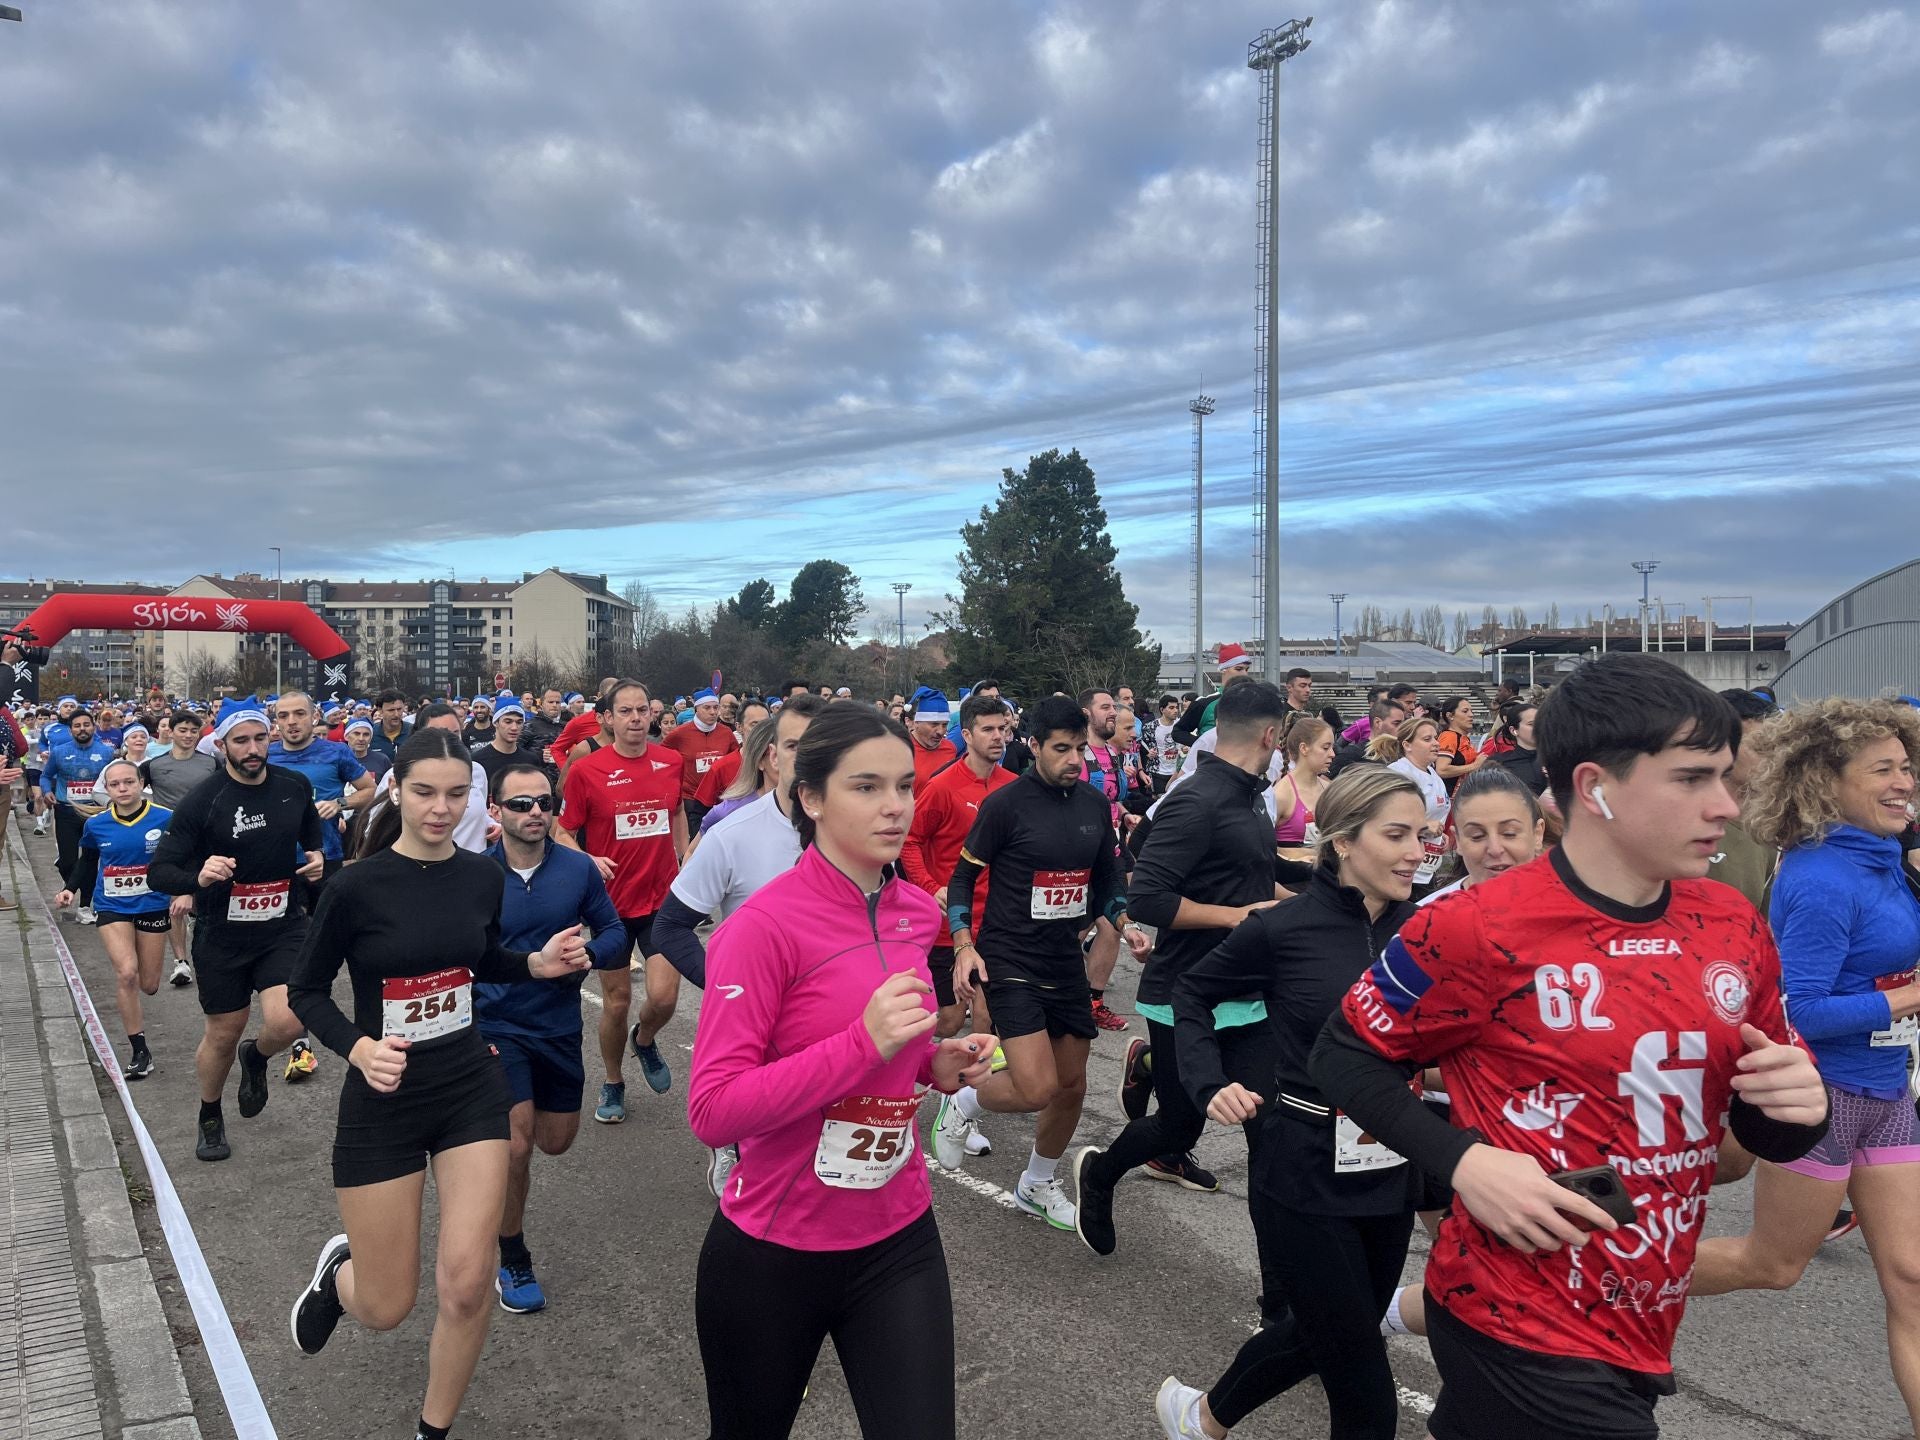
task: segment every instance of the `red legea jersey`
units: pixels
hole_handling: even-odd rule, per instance
[[[696,800],[710,808],[717,800],[719,791],[717,765],[724,756],[739,749],[739,740],[729,727],[719,724],[710,732],[701,732],[696,724],[689,722],[677,727],[659,743],[679,753],[685,762],[683,777],[683,798]]]
[[[1738,1027],[1746,1020],[1776,1039],[1788,1036],[1780,999],[1778,955],[1761,916],[1736,891],[1710,880],[1676,881],[1666,902],[1635,911],[1584,888],[1557,852],[1421,910],[1387,946],[1374,968],[1347,994],[1342,1009],[1354,1030],[1395,1061],[1439,1063],[1445,1072],[1454,1124],[1475,1129],[1493,1145],[1533,1156],[1548,1172],[1610,1165],[1634,1201],[1639,1220],[1576,1249],[1530,1256],[1506,1245],[1456,1203],[1430,1255],[1425,1284],[1453,1317],[1504,1343],[1545,1354],[1595,1359],[1640,1372],[1665,1374],[1685,1302],[1739,1057],[1747,1052]]]
[[[612,859],[617,869],[607,888],[616,910],[624,918],[635,918],[657,912],[679,870],[672,839],[671,817],[681,807],[682,759],[675,751],[651,744],[640,757],[624,757],[610,745],[575,762],[566,775],[559,826],[575,833],[587,854]]]

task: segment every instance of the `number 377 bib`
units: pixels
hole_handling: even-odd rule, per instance
[[[833,1188],[874,1189],[884,1185],[902,1170],[915,1151],[915,1117],[920,1104],[918,1097],[848,1096],[827,1110],[824,1118],[814,1166],[816,1177]]]

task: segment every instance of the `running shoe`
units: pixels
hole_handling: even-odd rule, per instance
[[[1198,1404],[1204,1397],[1204,1392],[1181,1384],[1173,1375],[1164,1380],[1156,1398],[1156,1414],[1162,1426],[1166,1440],[1206,1440],[1205,1432],[1199,1423]]]
[[[1097,1027],[1101,1030],[1109,1032],[1125,1031],[1128,1023],[1126,1019],[1109,1008],[1102,999],[1092,1000],[1092,1014]]]
[[[304,1082],[317,1071],[317,1057],[308,1042],[303,1038],[294,1041],[289,1051],[285,1067],[284,1076],[286,1083],[293,1084]]]
[[[624,1102],[625,1083],[602,1083],[598,1105],[594,1112],[594,1120],[604,1124],[622,1124],[626,1118],[626,1110]]]
[[[238,1109],[243,1118],[254,1118],[265,1108],[269,1095],[267,1080],[268,1061],[259,1052],[255,1041],[247,1038],[237,1047],[240,1075],[238,1090]]]
[[[672,1083],[671,1071],[655,1044],[641,1045],[638,1039],[639,1026],[635,1025],[629,1030],[629,1042],[630,1050],[640,1063],[644,1078],[652,1092],[659,1094],[667,1093]]]
[[[131,1082],[145,1078],[153,1072],[154,1062],[149,1050],[144,1047],[133,1052],[129,1063],[123,1071],[124,1078]]]
[[[335,1285],[338,1270],[350,1257],[347,1235],[341,1234],[331,1238],[321,1249],[313,1276],[308,1286],[296,1299],[290,1315],[290,1328],[296,1345],[307,1356],[317,1355],[328,1343],[343,1313]]]
[[[174,961],[169,977],[169,985],[176,988],[184,987],[193,983],[194,979],[194,973],[190,964],[184,958]]]
[[[543,1291],[536,1278],[530,1261],[501,1265],[497,1271],[496,1286],[500,1308],[510,1313],[521,1314],[532,1313],[544,1309],[546,1302]]]
[[[707,1170],[708,1187],[717,1199],[723,1198],[727,1181],[739,1160],[738,1147],[733,1145],[710,1149]]]
[[[97,924],[97,917],[95,911],[89,906],[79,906],[75,912],[75,919],[80,925],[92,926]]]
[[[0,895],[0,913],[11,912],[19,908],[17,902]]]
[[[222,1161],[230,1158],[231,1151],[224,1132],[224,1120],[222,1116],[213,1116],[199,1121],[199,1137],[196,1147],[196,1158],[202,1161]]]
[[[1071,1232],[1076,1231],[1076,1207],[1066,1194],[1057,1177],[1039,1184],[1030,1184],[1024,1174],[1015,1189],[1015,1199],[1019,1206],[1029,1213],[1043,1218],[1055,1229]]]
[[[1207,1193],[1217,1192],[1220,1188],[1217,1176],[1199,1165],[1190,1151],[1182,1155],[1157,1158],[1149,1161],[1143,1169],[1149,1178],[1175,1183],[1186,1189]]]
[[[1849,1208],[1842,1208],[1838,1212],[1831,1227],[1824,1237],[1825,1242],[1836,1241],[1851,1233],[1858,1228],[1859,1222],[1853,1210]]]
[[[1003,1047],[997,1044],[994,1050],[989,1073],[999,1073],[1007,1068],[1007,1061]]]
[[[965,1143],[966,1155],[971,1159],[993,1154],[991,1140],[981,1131],[976,1123]]]
[[[966,1159],[968,1141],[975,1128],[974,1122],[968,1120],[961,1114],[954,1096],[943,1096],[934,1122],[933,1135],[935,1158],[942,1168],[952,1171],[961,1169]]]
[[[1113,1186],[1096,1181],[1092,1173],[1094,1159],[1105,1153],[1103,1147],[1085,1146],[1076,1152],[1073,1161],[1073,1174],[1077,1203],[1075,1210],[1075,1229],[1086,1247],[1098,1256],[1111,1255],[1118,1244],[1112,1218]]]
[[[1129,1121],[1145,1118],[1152,1093],[1152,1076],[1147,1064],[1150,1048],[1149,1042],[1145,1038],[1135,1037],[1129,1042],[1122,1068],[1118,1089],[1118,1104]]]

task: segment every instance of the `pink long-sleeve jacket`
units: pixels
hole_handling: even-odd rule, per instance
[[[915,1041],[890,1060],[883,1060],[863,1021],[871,994],[893,973],[910,973],[931,986],[928,955],[941,921],[934,899],[902,878],[890,876],[872,899],[810,845],[794,868],[762,887],[718,928],[707,950],[707,980],[693,1050],[688,1106],[693,1133],[711,1148],[737,1143],[740,1156],[720,1205],[727,1219],[755,1238],[806,1251],[847,1250],[873,1244],[901,1230],[931,1207],[930,1186],[913,1119],[917,1098],[930,1080],[935,1041]]]

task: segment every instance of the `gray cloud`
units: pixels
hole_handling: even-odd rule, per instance
[[[1185,634],[1186,396],[1212,386],[1218,634],[1244,625],[1251,341],[1254,86],[1244,43],[1275,16],[1257,5],[596,3],[578,7],[98,3],[40,7],[0,40],[0,366],[7,488],[30,496],[9,563],[22,572],[100,573],[96,544],[62,499],[140,511],[141,567],[155,576],[260,563],[263,536],[285,536],[300,569],[413,574],[498,550],[500,569],[568,562],[656,579],[675,601],[715,596],[823,553],[944,589],[960,523],[988,496],[999,469],[1051,444],[1078,445],[1101,473],[1131,593],[1164,639]],[[1605,601],[1650,533],[1713,588],[1760,589],[1768,614],[1795,614],[1905,553],[1880,509],[1916,476],[1920,225],[1913,180],[1920,23],[1891,5],[1452,3],[1375,1],[1317,19],[1314,47],[1283,73],[1288,625],[1313,625],[1327,582],[1399,603]],[[519,539],[550,528],[606,537],[564,550]],[[646,522],[704,527],[651,548]]]

